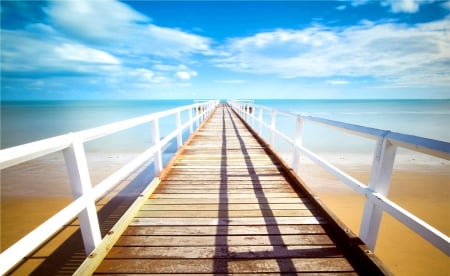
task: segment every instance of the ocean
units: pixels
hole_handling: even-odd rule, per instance
[[[145,100],[139,101],[125,100],[123,101],[18,101],[1,103],[1,149],[6,148],[55,136],[99,126],[110,123],[185,105],[192,104],[194,100]],[[298,113],[408,134],[450,142],[450,100],[255,100],[255,104],[272,107],[285,112]],[[304,130],[304,145],[313,150],[321,152],[349,151],[358,152],[372,150],[370,145],[373,141],[357,138],[316,125],[307,123]],[[89,151],[140,151],[151,144],[150,126],[144,125],[114,136],[109,139],[91,142],[86,146]],[[276,124],[289,135],[295,135],[295,122],[279,117]],[[160,123],[162,136],[166,135],[174,126],[175,120],[169,119]],[[282,151],[287,149],[281,145]]]
[[[256,104],[275,108],[286,112],[314,116],[347,123],[396,132],[444,141],[450,141],[450,100],[257,100]],[[328,128],[313,123],[305,122],[303,136],[303,144],[311,150],[319,152],[338,152],[367,153],[373,151],[375,141]],[[280,115],[276,123],[290,138],[295,136],[295,122]],[[284,145],[279,145],[278,150],[283,151],[290,150]]]

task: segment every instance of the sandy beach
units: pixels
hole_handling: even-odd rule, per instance
[[[450,235],[450,162],[426,156],[419,156],[408,154],[399,154],[396,158],[388,198],[433,226],[446,235]],[[375,254],[397,275],[450,275],[450,262],[448,257],[388,214],[384,214],[375,250]],[[305,159],[301,159],[302,178],[306,181],[310,188],[353,232],[358,233],[363,212],[365,198],[354,192],[334,177]],[[369,177],[371,157],[366,155],[351,154],[347,155],[325,154],[327,160],[356,179],[364,183],[368,183]]]
[[[4,250],[18,239],[71,202],[71,194],[63,162],[62,154],[54,154],[23,165],[5,170],[2,174],[1,220],[1,249]],[[421,159],[407,155],[398,155],[389,195],[389,198],[429,223],[447,235],[450,234],[449,186],[450,182],[449,162],[426,158]],[[384,215],[378,241],[375,252],[386,265],[397,275],[447,275],[450,271],[450,263],[447,256],[434,248],[417,235],[387,215]],[[305,159],[301,159],[302,178],[306,181],[310,188],[349,228],[358,233],[365,198],[356,194],[332,176]],[[87,157],[93,186],[135,156],[132,153],[92,153]],[[349,174],[362,182],[367,183],[369,176],[371,157],[366,155],[338,155],[333,153],[323,155],[331,162]],[[21,273],[31,272],[42,260],[34,258]],[[36,254],[43,257],[60,244],[57,242],[40,251]]]

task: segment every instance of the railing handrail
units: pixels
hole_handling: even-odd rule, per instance
[[[73,137],[70,135],[75,135],[84,142],[86,142],[104,137],[154,120],[168,116],[200,106],[205,105],[205,102],[194,104],[154,113],[120,121],[88,129],[52,137],[25,144],[12,147],[1,150],[0,159],[0,170],[38,157],[56,152],[69,146]]]
[[[414,231],[441,251],[450,256],[450,238],[440,231],[390,200],[386,197],[389,187],[397,147],[401,147],[418,152],[444,159],[450,160],[450,143],[422,137],[362,126],[311,116],[280,111],[269,107],[245,103],[236,100],[228,102],[240,116],[261,136],[262,126],[268,128],[270,132],[270,145],[274,146],[273,138],[276,134],[294,146],[294,153],[292,166],[297,173],[300,159],[298,155],[303,154],[343,182],[358,193],[366,196],[364,212],[361,224],[360,235],[361,239],[373,250],[375,246],[381,219],[381,213],[385,211]],[[367,185],[356,180],[306,148],[302,144],[303,121],[310,122],[371,139],[377,140],[372,165],[370,179]],[[284,115],[296,119],[296,137],[291,138],[276,128],[276,114]],[[265,123],[263,113],[264,111],[269,111],[271,115],[271,123]],[[255,127],[255,120],[259,125],[259,131]],[[258,116],[255,116],[255,111],[258,107],[259,111]]]
[[[162,170],[161,151],[172,139],[177,138],[178,148],[182,143],[182,134],[188,127],[192,134],[194,124],[198,128],[201,122],[207,118],[218,104],[217,100],[204,102],[197,103],[113,123],[89,129],[58,136],[0,150],[0,170],[5,169],[9,167],[53,153],[62,151],[68,172],[74,197],[74,201],[5,250],[0,255],[0,276],[5,273],[49,238],[68,222],[78,215],[86,253],[89,254],[101,241],[98,221],[95,209],[95,201],[147,161],[153,157],[155,165],[155,176]],[[107,136],[145,123],[151,123],[153,127],[153,145],[105,179],[93,187],[90,182],[86,159],[86,153],[83,146],[85,142]],[[162,139],[159,135],[159,129],[158,120],[171,115],[176,115],[176,123],[175,130]],[[190,111],[188,121],[182,125],[180,113]],[[196,116],[191,115],[194,110]]]
[[[257,107],[267,111],[275,110],[277,114],[293,118],[300,118],[304,120],[334,128],[363,137],[375,140],[384,135],[387,139],[398,146],[444,159],[450,160],[450,143],[433,139],[390,131],[353,124],[328,119],[309,115],[282,111],[270,107],[259,105],[250,105],[253,107]],[[229,102],[241,102],[241,100],[235,100]],[[267,127],[271,125],[261,122]]]

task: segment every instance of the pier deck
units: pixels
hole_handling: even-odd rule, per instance
[[[341,274],[349,275],[358,274],[373,275],[386,273],[379,261],[356,236],[350,232],[317,200],[302,186],[301,182],[273,152],[261,142],[229,108],[223,105],[218,107],[212,116],[180,151],[169,168],[161,176],[162,181],[146,202],[97,268],[94,274],[249,274],[254,273],[263,274],[282,273]]]

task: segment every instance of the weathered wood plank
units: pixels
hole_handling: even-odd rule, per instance
[[[247,199],[256,198],[297,198],[299,195],[296,193],[264,193],[256,191],[254,194],[233,194],[235,193],[209,194],[206,193],[202,194],[184,194],[180,193],[174,194],[163,194],[165,193],[158,194],[154,194],[149,198],[170,198],[174,199],[175,198],[184,199],[188,198],[193,199],[206,199],[210,198],[213,199],[217,198],[222,199],[244,199],[249,198]]]
[[[304,225],[298,224],[296,225],[228,225],[227,227],[207,226],[192,226],[186,225],[181,227],[167,226],[151,226],[147,225],[143,226],[131,226],[127,228],[123,235],[140,235],[144,236],[151,235],[161,235],[165,236],[182,235],[186,236],[191,235],[197,236],[200,235],[210,235],[214,233],[217,235],[256,235],[279,234],[325,234],[327,225],[314,224],[310,225],[306,224]]]
[[[250,218],[136,218],[129,224],[132,226],[143,226],[148,225],[153,226],[157,225],[176,226],[192,225],[190,226],[203,225],[230,226],[235,225],[271,225],[294,224],[323,224],[327,221],[320,217],[284,217],[270,218],[252,217]]]
[[[281,181],[266,180],[255,183],[249,180],[240,181],[236,180],[229,180],[225,181],[217,180],[204,180],[201,179],[197,180],[165,180],[163,187],[167,188],[172,187],[180,189],[186,188],[187,189],[196,189],[213,188],[217,188],[226,187],[230,189],[243,188],[254,188],[259,186],[262,188],[277,188],[294,189],[291,187],[286,185]]]
[[[330,258],[343,257],[342,252],[334,245],[312,245],[264,246],[250,245],[232,246],[198,246],[194,247],[180,246],[170,247],[150,246],[152,247],[139,246],[133,247],[129,246],[123,247],[117,246],[110,251],[109,259],[156,259],[173,258],[183,259],[206,258],[228,258],[251,259],[282,258],[318,258],[326,256]]]
[[[223,212],[224,210],[213,211],[197,210],[174,210],[176,211],[168,210],[141,210],[134,216],[137,218],[181,218],[179,217],[188,218],[195,218],[200,217],[209,218],[213,218],[218,216],[218,212]],[[266,209],[266,211],[262,210],[229,210],[225,209],[228,217],[233,218],[239,217],[243,218],[250,217],[259,217],[263,216],[267,217],[269,212],[271,216],[282,217],[295,217],[293,216],[303,217],[312,216],[311,210],[274,210]]]
[[[281,258],[279,259],[268,259],[250,260],[246,259],[226,260],[219,261],[211,259],[158,259],[154,260],[150,259],[106,259],[98,268],[97,273],[165,273],[169,274],[176,273],[184,273],[188,272],[194,274],[211,273],[289,273],[298,271],[315,273],[322,272],[350,272],[354,270],[345,258],[293,258],[291,259]]]
[[[155,193],[162,194],[184,194],[188,193],[193,195],[194,194],[263,194],[286,193],[291,193],[295,191],[290,187],[276,188],[263,188],[241,187],[237,187],[233,189],[229,188],[220,188],[222,187],[215,188],[203,187],[203,189],[195,188],[189,188],[190,186],[185,187],[182,189],[178,189],[178,187],[173,187],[163,186],[158,189]]]
[[[243,236],[239,235],[218,237],[214,235],[206,236],[121,236],[114,246],[172,246],[174,247],[183,246],[263,246],[261,245],[270,246],[305,245],[333,245],[334,243],[327,234],[317,234],[311,235],[305,234],[303,235],[262,235],[258,236],[252,235]]]
[[[189,178],[185,176],[187,175],[183,175],[170,173],[163,179],[170,181],[174,180],[177,181],[190,181],[194,177],[196,178],[195,181],[199,180],[204,181],[221,181],[226,177],[227,181],[250,181],[255,180],[262,181],[266,180],[277,181],[285,181],[285,178],[278,173],[272,174],[267,173],[263,174],[259,174],[257,177],[252,175],[239,173],[225,175],[218,174],[214,175],[208,174],[189,174]]]
[[[178,204],[176,203],[183,204],[218,204],[222,201],[218,197],[214,198],[202,198],[201,200],[198,198],[170,198],[166,197],[164,198],[151,198],[147,200],[146,204]],[[297,198],[293,197],[288,198],[265,198],[266,203],[307,203],[310,201],[305,197],[299,197]],[[251,198],[227,198],[227,204],[243,204],[260,203],[259,199],[255,197]]]
[[[173,204],[147,204],[141,207],[141,211],[150,211],[157,210],[161,211],[168,210],[174,211],[181,210],[204,211],[206,210],[211,211],[225,210],[234,211],[241,210],[239,211],[250,210],[313,210],[314,206],[310,204],[290,204],[284,203],[262,204],[250,203],[252,204],[176,204],[176,200]]]

